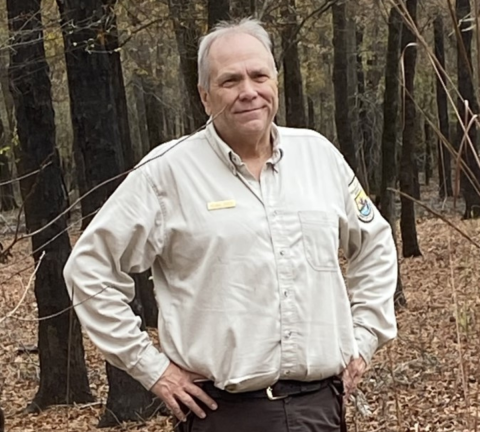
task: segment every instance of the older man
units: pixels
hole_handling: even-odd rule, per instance
[[[341,431],[343,385],[349,394],[355,387],[376,349],[397,334],[392,299],[396,283],[396,253],[389,226],[370,202],[350,168],[332,144],[314,131],[278,127],[272,122],[278,108],[277,74],[267,33],[257,21],[245,19],[239,23],[223,23],[201,40],[199,52],[199,90],[206,112],[212,117],[204,130],[189,137],[165,144],[153,150],[117,189],[79,239],[64,272],[79,317],[89,335],[111,363],[123,369],[166,402],[177,418],[186,422],[178,425],[184,431],[234,432]],[[152,268],[159,313],[160,352],[156,349],[127,304],[134,297],[134,285],[127,273],[143,271]],[[338,261],[339,246],[349,260],[346,289]]]

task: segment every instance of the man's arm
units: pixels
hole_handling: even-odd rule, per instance
[[[139,169],[130,174],[111,196],[84,232],[76,244],[64,269],[64,274],[68,290],[80,321],[90,338],[111,364],[127,372],[149,390],[170,364],[168,358],[154,347],[146,332],[140,330],[141,319],[134,314],[128,304],[133,300],[135,293],[134,281],[127,273],[144,271],[151,266],[157,255],[161,254],[163,239],[163,220],[159,200],[144,174]]]
[[[341,221],[340,238],[342,247],[348,260],[348,268],[346,276],[347,284],[350,294],[355,336],[361,356],[368,365],[376,349],[394,338],[397,332],[393,298],[397,281],[397,254],[390,227],[365,193],[347,163],[342,159],[342,171],[344,182],[344,192],[346,219]]]

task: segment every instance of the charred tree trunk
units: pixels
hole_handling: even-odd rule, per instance
[[[399,98],[399,74],[398,65],[400,57],[400,47],[402,27],[402,22],[400,14],[396,8],[392,7],[389,18],[388,29],[388,37],[385,79],[384,108],[384,121],[382,139],[382,169],[380,209],[382,214],[390,224],[395,238],[396,238],[396,220],[395,199],[394,194],[390,189],[396,189],[397,174],[397,125]],[[395,294],[395,301],[398,306],[406,306],[406,302],[399,272],[397,286]]]
[[[457,130],[457,143],[458,147],[464,138],[464,126],[466,130],[472,116],[465,113],[464,101],[469,101],[469,107],[474,114],[478,114],[478,102],[476,98],[473,83],[473,75],[471,45],[473,28],[469,19],[471,14],[470,0],[457,0],[456,5],[456,15],[461,39],[457,41],[458,45],[457,66],[457,75],[458,89],[460,96],[458,100],[458,109],[463,121],[458,123]],[[468,135],[474,148],[474,150],[466,138],[461,157],[471,173],[469,176],[463,169],[461,179],[461,187],[465,202],[465,211],[464,218],[467,219],[480,217],[480,195],[477,190],[480,190],[480,167],[476,160],[475,155],[477,152],[477,131],[475,123],[470,129]]]
[[[415,140],[416,112],[414,97],[414,84],[416,61],[416,47],[407,45],[414,43],[416,39],[409,27],[403,23],[401,48],[404,56],[404,67],[405,91],[403,111],[404,113],[403,136],[403,141],[400,165],[400,190],[411,197],[415,197],[415,172],[416,168],[415,149]],[[401,216],[400,223],[402,242],[402,251],[404,257],[412,257],[421,256],[417,237],[414,202],[409,198],[401,195]],[[416,24],[416,18],[417,0],[406,0],[406,7],[411,18]]]
[[[282,7],[281,11],[284,24],[281,32],[282,48],[282,54],[284,74],[284,85],[286,116],[286,125],[290,127],[307,127],[307,122],[305,110],[303,87],[298,46],[295,35],[297,27],[297,15],[295,9],[295,0],[282,0]]]
[[[174,28],[180,59],[180,66],[182,75],[189,104],[188,116],[195,130],[204,125],[207,119],[197,88],[198,80],[197,57],[199,31],[194,17],[193,4],[187,0],[169,0],[169,8]]]
[[[225,21],[229,19],[230,4],[229,0],[208,0],[207,9],[208,7],[208,27],[210,31],[217,23],[221,21]]]
[[[125,164],[123,152],[119,113],[117,108],[121,103],[118,97],[119,93],[115,87],[116,79],[112,76],[119,71],[112,69],[112,61],[108,52],[105,34],[109,30],[105,28],[107,18],[102,0],[85,0],[83,9],[79,7],[76,0],[57,0],[62,20],[72,121],[74,138],[73,143],[76,163],[79,170],[83,168],[85,176],[85,183],[79,191],[82,195],[99,184],[118,175],[124,168]],[[118,185],[119,181],[111,181],[82,199],[82,229],[87,226],[94,214]]]
[[[58,0],[64,34],[65,50],[74,136],[74,145],[84,163],[86,187],[90,190],[104,183],[85,199],[86,211],[82,210],[87,216],[83,222],[83,228],[91,221],[94,211],[98,210],[120,182],[122,172],[132,163],[130,136],[128,127],[120,123],[128,123],[125,90],[123,86],[123,78],[118,76],[121,72],[120,58],[113,57],[119,54],[114,50],[118,45],[115,22],[112,8],[114,3],[110,0],[86,0],[82,9],[75,0]],[[150,408],[155,405],[153,394],[144,389],[141,397],[138,382],[118,369],[108,366],[109,391],[107,409],[99,424],[103,426],[118,425],[115,419],[136,420],[150,414]]]
[[[41,0],[7,0],[8,22],[13,48],[10,52],[10,84],[14,101],[19,142],[16,152],[19,174],[22,175],[43,168],[37,175],[24,178],[20,184],[24,205],[27,231],[31,233],[44,228],[32,237],[33,258],[38,268],[35,279],[35,295],[40,319],[68,309],[71,305],[62,274],[63,268],[71,249],[66,227],[65,215],[60,216],[65,209],[65,199],[59,161],[55,147],[55,125],[51,94],[50,72],[45,56],[41,16]],[[89,388],[80,328],[74,309],[70,309],[68,313],[62,313],[51,318],[39,321],[38,340],[40,371],[40,382],[38,391],[28,409],[37,412],[50,405],[59,404],[85,403],[94,400]],[[55,219],[49,227],[45,224]]]
[[[358,174],[358,170],[359,166],[358,161],[357,150],[352,132],[351,113],[352,113],[348,91],[349,87],[348,80],[348,54],[347,50],[348,46],[347,34],[346,3],[332,4],[333,38],[334,57],[333,66],[333,78],[335,102],[335,121],[338,141],[341,151],[354,172]]]
[[[450,132],[448,110],[447,93],[443,86],[446,82],[446,77],[444,72],[445,66],[444,33],[442,16],[438,15],[434,22],[434,33],[435,55],[442,68],[436,76],[436,99],[440,132],[448,142],[450,139]],[[453,196],[451,172],[451,153],[442,141],[438,136],[438,157],[439,195],[441,198]]]

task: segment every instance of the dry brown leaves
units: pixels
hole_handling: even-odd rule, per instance
[[[399,338],[377,354],[361,386],[373,413],[371,417],[365,418],[350,404],[348,410],[350,431],[477,431],[480,371],[478,367],[480,308],[479,284],[480,264],[480,252],[442,222],[421,214],[417,227],[423,258],[402,259],[401,272],[409,308],[398,312]],[[19,321],[18,318],[35,319],[36,309],[33,293],[31,289],[15,317],[0,324],[0,389],[3,383],[0,405],[4,408],[7,419],[7,431],[29,432],[48,431],[93,431],[103,409],[107,391],[102,358],[88,340],[85,340],[90,382],[98,404],[70,407],[54,407],[38,415],[21,413],[33,396],[37,388],[39,368],[37,354],[16,354],[18,348],[36,344],[36,325],[34,321]],[[21,271],[31,264],[28,241],[15,246],[15,264],[1,265],[0,306],[0,319],[13,309],[21,297],[32,270]],[[105,431],[171,431],[168,419],[159,417],[141,425],[130,423]],[[480,221],[463,221],[450,210],[448,218],[480,242]]]

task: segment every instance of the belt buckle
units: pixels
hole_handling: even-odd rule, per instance
[[[276,396],[273,394],[273,390],[271,386],[270,386],[266,388],[266,392],[268,399],[272,401],[284,399],[288,397],[288,395],[284,395]]]

